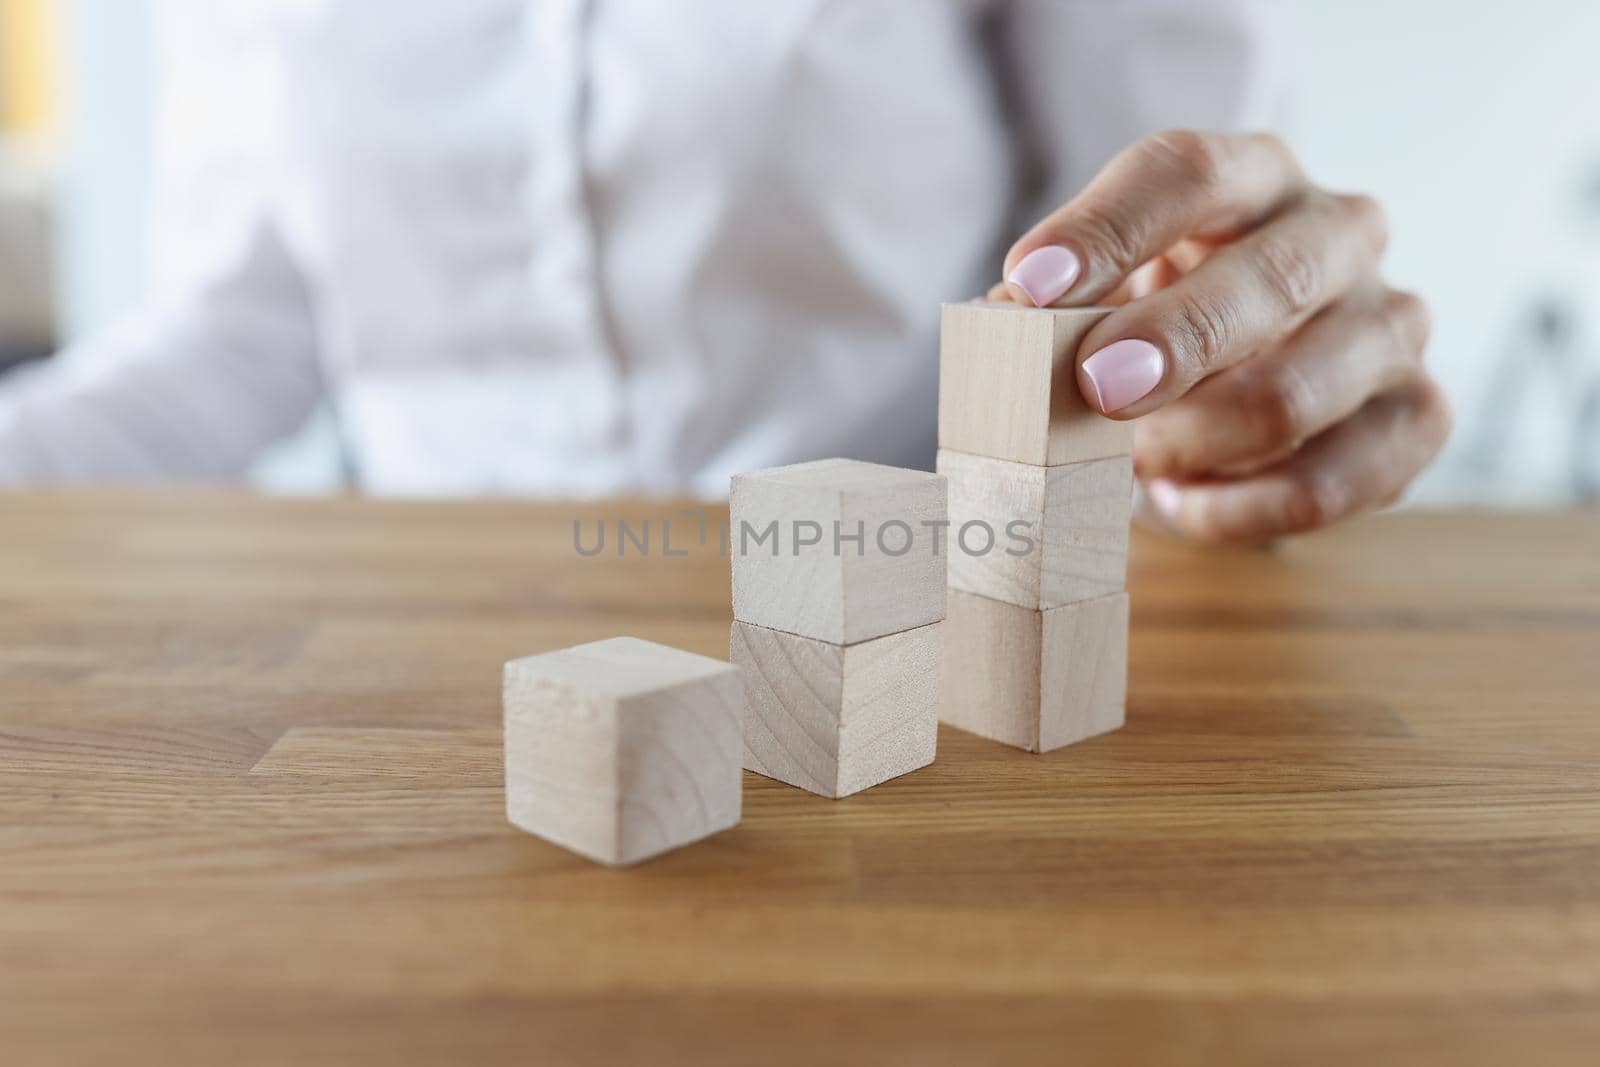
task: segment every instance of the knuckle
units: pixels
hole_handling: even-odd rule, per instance
[[[1186,354],[1195,379],[1225,365],[1232,342],[1237,333],[1236,314],[1224,299],[1195,296],[1178,302],[1174,319],[1174,328],[1178,334],[1179,350]]]
[[[1091,204],[1083,204],[1078,216],[1078,228],[1074,236],[1081,244],[1091,263],[1105,263],[1115,267],[1124,273],[1130,272],[1140,265],[1144,243],[1143,235],[1130,213],[1119,209],[1116,205]]]
[[[1297,174],[1299,170],[1299,162],[1293,150],[1284,138],[1274,131],[1264,130],[1249,135],[1253,140],[1269,153],[1277,158],[1286,171]]]
[[[1225,158],[1222,144],[1216,136],[1190,129],[1171,129],[1155,135],[1146,142],[1148,152],[1157,157],[1157,161],[1174,172],[1184,184],[1207,194],[1214,193],[1221,186],[1225,168]]]
[[[1286,523],[1290,531],[1299,532],[1320,528],[1340,517],[1346,505],[1346,491],[1342,483],[1330,477],[1317,474],[1305,474],[1296,479],[1291,486],[1285,508]]]
[[[1178,471],[1180,466],[1179,457],[1171,441],[1151,430],[1145,419],[1135,422],[1135,448],[1133,459],[1135,476],[1142,481],[1169,476]],[[1158,424],[1160,420],[1154,418],[1151,422]]]
[[[1198,493],[1186,509],[1183,518],[1183,528],[1185,533],[1197,540],[1214,542],[1226,540],[1228,533],[1223,521],[1223,517],[1216,501],[1207,493]]]
[[[1365,194],[1352,194],[1335,197],[1341,212],[1366,236],[1379,254],[1388,247],[1390,232],[1387,211],[1376,198]]]
[[[1432,313],[1427,303],[1415,293],[1398,290],[1389,290],[1384,298],[1381,313],[1385,326],[1397,346],[1407,353],[1420,358],[1426,347],[1432,331]]]
[[[1417,403],[1417,407],[1427,431],[1432,454],[1437,454],[1451,434],[1454,424],[1453,408],[1443,388],[1430,378],[1422,383]]]
[[[1287,365],[1261,380],[1253,397],[1252,414],[1262,440],[1276,446],[1298,446],[1308,436],[1314,405],[1310,384],[1306,377],[1292,365]]]
[[[1287,241],[1277,239],[1263,242],[1255,261],[1262,282],[1283,310],[1296,320],[1317,309],[1322,302],[1326,284],[1325,269],[1321,261],[1305,248]]]
[[[1277,132],[1263,129],[1254,131],[1246,135],[1253,141],[1272,151],[1287,155],[1289,151],[1287,144]]]

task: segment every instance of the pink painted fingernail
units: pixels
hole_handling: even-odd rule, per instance
[[[1090,398],[1102,412],[1109,413],[1125,408],[1150,393],[1160,383],[1164,370],[1164,358],[1160,350],[1150,342],[1134,339],[1118,340],[1098,350],[1084,361],[1082,369],[1095,395]]]
[[[1159,513],[1169,521],[1176,522],[1181,508],[1181,492],[1173,482],[1165,479],[1157,479],[1150,482],[1146,487],[1148,497]]]
[[[1081,272],[1081,262],[1076,254],[1064,246],[1045,246],[1032,251],[1021,259],[1006,277],[1007,282],[1023,290],[1036,307],[1047,307],[1070,288]]]

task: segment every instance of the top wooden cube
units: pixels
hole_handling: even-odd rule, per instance
[[[841,645],[856,643],[943,620],[945,608],[946,556],[948,547],[946,479],[940,475],[842,459],[829,459],[737,475],[731,480],[729,546],[733,562],[733,608],[737,620]]]
[[[940,448],[1040,466],[1050,466],[1132,454],[1132,423],[1105,418],[1086,404],[1078,388],[1075,354],[1085,335],[1110,309],[1037,309],[996,302],[992,304],[947,304],[942,307],[938,428]]]

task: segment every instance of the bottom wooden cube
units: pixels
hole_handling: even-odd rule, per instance
[[[611,865],[629,865],[735,825],[740,819],[742,776],[741,712],[743,697],[737,671],[728,663],[634,638],[620,637],[508,662],[504,672],[504,717],[507,817],[514,825],[592,859]]]
[[[743,674],[745,696],[744,747],[745,768],[826,797],[843,797],[932,763],[936,748],[941,622],[849,645],[837,645],[737,621],[731,631],[730,658]]]
[[[941,687],[940,719],[953,726],[1030,751],[1043,752],[1119,728],[1124,722],[1129,601],[1126,592],[1038,611],[951,589],[949,593]]]

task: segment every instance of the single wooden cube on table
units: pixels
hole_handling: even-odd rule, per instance
[[[738,671],[728,663],[631,637],[620,637],[510,661],[504,669],[504,726],[507,817],[515,826],[604,864],[629,865],[734,826],[740,819],[742,776],[741,708],[743,703]]]

